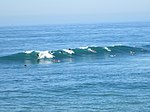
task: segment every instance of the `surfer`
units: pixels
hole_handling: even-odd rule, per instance
[[[39,55],[38,53],[37,55],[37,63],[39,63],[40,62]]]
[[[134,51],[130,51],[130,54],[133,55],[136,53]]]
[[[39,54],[37,54],[37,57],[39,57]]]

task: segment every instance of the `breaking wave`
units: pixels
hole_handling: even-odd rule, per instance
[[[73,49],[66,49],[50,51],[27,51],[14,54],[6,56],[0,57],[0,60],[7,61],[5,60],[14,61],[21,61],[26,62],[37,63],[39,61],[44,60],[48,60],[50,62],[60,62],[66,59],[72,58],[75,59],[85,58],[90,56],[91,58],[95,56],[100,57],[102,58],[107,56],[108,57],[115,57],[125,55],[134,55],[138,53],[143,53],[148,51],[142,48],[133,47],[127,46],[119,45],[117,46],[99,47],[81,47]]]

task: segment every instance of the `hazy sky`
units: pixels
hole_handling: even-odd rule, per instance
[[[84,23],[92,23],[111,22],[118,22],[139,21],[150,21],[150,0],[0,0],[0,26],[7,25],[26,25],[53,24]]]

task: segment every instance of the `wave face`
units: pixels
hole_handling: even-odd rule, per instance
[[[47,60],[51,62],[60,62],[65,59],[70,58],[78,59],[82,57],[83,58],[89,57],[89,56],[94,58],[94,56],[97,56],[102,58],[107,56],[108,57],[115,57],[125,55],[134,55],[138,53],[143,53],[148,51],[142,48],[133,47],[120,45],[117,46],[99,47],[83,47],[72,49],[67,49],[51,51],[28,51],[14,54],[6,56],[0,57],[0,60],[7,61],[5,60],[14,61],[30,61],[32,63],[36,63],[41,60]]]

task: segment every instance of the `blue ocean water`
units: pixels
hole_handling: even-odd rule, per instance
[[[0,27],[0,112],[129,112],[150,112],[150,23],[106,23],[104,24],[87,24],[65,25],[29,26],[22,26]]]

